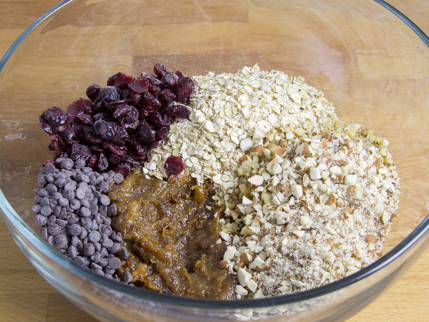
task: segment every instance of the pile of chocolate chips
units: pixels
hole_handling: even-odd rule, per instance
[[[85,166],[85,162],[81,160],[73,161],[68,158],[59,158],[54,161],[49,162],[42,167],[37,180],[40,188],[35,189],[34,205],[32,211],[36,214],[35,221],[42,228],[40,232],[43,238],[51,245],[55,246],[64,254],[79,264],[89,268],[97,273],[113,279],[120,280],[116,273],[116,269],[120,266],[121,260],[127,259],[129,255],[127,251],[121,247],[122,237],[120,233],[113,230],[111,224],[111,218],[117,214],[116,205],[110,203],[110,199],[106,194],[112,181],[119,184],[124,180],[123,176],[112,171],[101,174]]]
[[[177,119],[189,119],[190,112],[184,104],[189,103],[194,90],[194,83],[190,78],[185,76],[179,71],[173,73],[161,64],[156,64],[154,68],[155,75],[149,75],[143,72],[140,77],[133,77],[120,73],[109,77],[106,88],[93,84],[87,88],[86,93],[89,99],[80,99],[70,104],[65,113],[60,107],[52,107],[45,111],[39,118],[40,125],[51,137],[50,150],[54,151],[54,159],[67,155],[74,161],[80,160],[84,161],[86,166],[101,173],[111,170],[126,176],[132,168],[150,160],[150,150],[159,146],[167,137],[171,124]]]

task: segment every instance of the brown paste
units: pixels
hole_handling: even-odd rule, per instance
[[[154,178],[146,179],[140,168],[135,168],[132,175],[128,176],[121,185],[114,185],[109,192],[110,199],[117,205],[118,214],[113,221],[113,227],[122,234],[126,247],[131,254],[127,261],[123,261],[118,271],[120,275],[131,272],[133,284],[152,290],[174,295],[208,299],[235,299],[236,278],[219,266],[226,248],[224,243],[215,243],[219,238],[220,226],[219,219],[220,209],[213,203],[208,187],[196,186],[194,180],[186,175],[170,176],[167,182]]]

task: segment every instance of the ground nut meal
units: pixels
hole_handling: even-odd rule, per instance
[[[358,124],[343,124],[338,120],[334,108],[322,92],[306,84],[303,78],[290,76],[280,71],[261,71],[258,66],[246,67],[236,73],[187,77],[178,71],[171,73],[162,64],[156,64],[154,77],[144,73],[136,79],[120,73],[110,77],[106,88],[93,84],[87,90],[88,101],[81,99],[71,104],[66,113],[59,108],[48,109],[41,117],[41,125],[51,136],[55,161],[47,161],[39,174],[34,210],[43,237],[70,258],[100,274],[137,286],[173,295],[213,299],[237,299],[260,298],[292,293],[318,287],[351,274],[375,261],[381,256],[383,241],[389,232],[399,201],[399,180],[393,160],[387,149],[388,141],[375,136]]]

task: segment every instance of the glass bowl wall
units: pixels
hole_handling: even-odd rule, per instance
[[[429,108],[427,82],[429,75],[429,59],[428,40],[376,1],[298,0],[279,1],[269,0],[170,1],[116,0],[76,0],[62,2],[29,28],[14,44],[0,62],[0,114],[2,122],[0,129],[1,194],[0,201],[6,223],[20,248],[44,278],[71,301],[97,318],[114,321],[150,321],[185,320],[206,321],[268,318],[273,321],[330,321],[346,319],[361,309],[401,276],[416,259],[427,245],[429,180],[427,170],[429,166]],[[203,74],[209,72],[234,72],[246,65],[258,64],[262,70],[278,69],[295,76],[303,76],[309,84],[324,91],[327,99],[333,102],[341,121],[361,124],[387,139],[401,179],[401,206],[385,246],[386,256],[365,269],[342,280],[314,290],[270,299],[228,302],[195,300],[172,297],[131,288],[95,275],[73,264],[51,248],[38,236],[31,209],[36,179],[41,163],[53,156],[48,150],[49,138],[38,125],[38,115],[51,106],[66,108],[70,102],[84,96],[86,87],[92,83],[103,85],[108,77],[120,71],[137,76],[142,71],[150,72],[153,65],[159,62],[190,75]]]

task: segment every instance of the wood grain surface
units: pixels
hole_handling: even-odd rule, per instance
[[[96,321],[95,319],[70,303],[50,286],[34,269],[15,244],[9,232],[2,221],[0,221],[0,321],[71,321]],[[349,320],[349,322],[384,321],[429,321],[429,249],[427,249],[418,261],[402,279],[388,291],[360,313]],[[15,39],[35,20],[47,10],[56,4],[58,0],[0,0],[0,55],[3,55]],[[424,32],[429,33],[429,0],[389,0],[388,2],[414,21]]]

